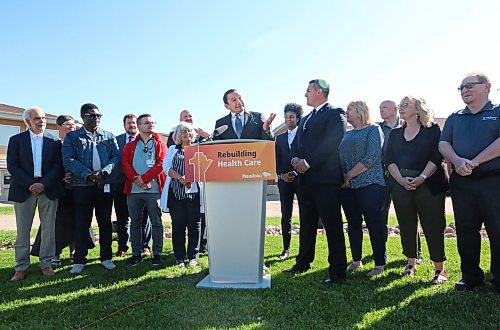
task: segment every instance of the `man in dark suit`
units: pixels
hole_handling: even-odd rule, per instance
[[[273,140],[273,135],[270,129],[271,124],[277,114],[271,113],[267,120],[264,120],[262,113],[246,111],[243,99],[238,91],[234,89],[230,89],[224,93],[223,100],[225,108],[231,111],[229,114],[221,118],[216,121],[215,129],[219,128],[222,126],[227,125],[228,129],[218,136],[214,136],[213,140],[242,139],[250,139]]]
[[[124,257],[128,249],[129,233],[129,226],[130,220],[127,202],[127,195],[124,193],[125,177],[121,167],[121,161],[115,166],[116,178],[113,197],[116,219],[118,242],[118,249],[115,255],[118,257]],[[137,123],[137,117],[133,114],[126,114],[123,119],[124,128],[126,133],[117,136],[116,138],[119,150],[120,159],[124,148],[127,143],[134,141],[138,134]],[[147,209],[144,207],[142,222],[142,240],[143,256],[151,256],[150,248],[151,234],[151,223],[149,220]]]
[[[291,164],[291,145],[295,138],[297,130],[297,126],[303,114],[302,106],[295,103],[288,103],[284,109],[285,123],[287,131],[277,136],[275,145],[276,169],[278,176],[278,187],[280,196],[281,210],[281,226],[283,241],[283,253],[279,256],[280,260],[284,260],[288,258],[290,254],[291,228],[294,195],[298,195],[298,180],[296,180],[297,172],[295,172]]]
[[[180,114],[180,122],[186,122],[191,124],[194,125],[194,118],[192,112],[189,110],[182,110]],[[208,138],[209,134],[200,128],[195,128],[195,130],[198,136],[197,135],[195,143],[196,142],[201,142]],[[171,147],[170,146],[175,144],[174,141],[173,131],[169,133],[167,141],[167,147]]]
[[[296,273],[308,270],[315,255],[315,246],[318,221],[320,217],[326,231],[329,253],[329,276],[323,284],[331,285],[345,281],[347,262],[340,201],[340,187],[343,181],[338,148],[346,129],[346,118],[344,109],[332,107],[328,102],[330,87],[328,83],[321,79],[310,80],[305,96],[308,105],[315,108],[300,122],[295,140],[292,146],[292,161],[295,171],[299,173],[299,190],[300,238],[299,254],[296,259],[296,264],[284,272]]]
[[[18,281],[25,278],[30,264],[30,233],[36,208],[38,207],[41,227],[41,239],[39,256],[41,269],[44,276],[51,276],[55,274],[51,266],[55,251],[55,223],[58,200],[64,193],[62,161],[61,156],[61,142],[58,138],[45,131],[46,121],[44,112],[39,108],[31,108],[24,111],[23,118],[29,130],[11,137],[8,144],[7,157],[7,168],[11,175],[11,181],[8,199],[14,202],[17,232],[15,247],[15,254],[16,260],[15,273],[10,281]]]

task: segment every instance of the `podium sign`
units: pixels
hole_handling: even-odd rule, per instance
[[[254,142],[225,140],[210,144],[193,145],[185,149],[185,171],[186,181],[206,182],[204,192],[201,197],[205,202],[205,214],[207,229],[209,268],[209,275],[198,284],[197,288],[269,288],[271,283],[270,273],[264,276],[263,271],[264,241],[266,202],[266,180],[274,179],[276,175],[274,142],[258,140]]]
[[[229,181],[240,181],[271,180],[276,178],[275,163],[275,149],[274,142],[270,141],[262,142],[224,144],[196,145],[190,146],[185,149],[185,171],[186,181],[190,182]]]

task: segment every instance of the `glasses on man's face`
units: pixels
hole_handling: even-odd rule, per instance
[[[397,106],[399,109],[406,109],[409,105],[409,103],[407,102],[403,103],[402,103]]]
[[[484,82],[471,82],[464,84],[460,85],[457,89],[458,91],[462,91],[464,88],[468,89],[472,89],[475,85],[482,84],[486,83]]]
[[[86,113],[88,114],[84,114],[84,117],[86,117],[90,119],[97,119],[95,118],[100,119],[102,116],[102,114],[92,113],[94,114],[90,114]]]
[[[146,121],[148,122],[143,122],[139,125],[146,125],[150,126],[148,125],[153,125],[153,126],[157,123],[153,121]]]

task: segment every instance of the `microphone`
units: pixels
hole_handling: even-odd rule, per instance
[[[229,127],[228,125],[223,125],[215,129],[213,133],[209,136],[207,140],[210,141],[214,139],[212,138],[219,136],[225,132]]]

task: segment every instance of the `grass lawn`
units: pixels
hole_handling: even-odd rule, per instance
[[[0,215],[13,215],[15,214],[14,207],[13,205],[4,204],[0,204]]]
[[[98,247],[90,252],[92,260],[80,276],[71,276],[68,272],[72,265],[66,264],[56,270],[55,278],[43,279],[36,264],[32,265],[27,279],[18,283],[10,283],[9,278],[13,275],[14,250],[0,251],[0,328],[24,329],[55,328],[76,328],[96,322],[91,328],[114,329],[213,329],[218,328],[265,329],[388,328],[443,328],[498,329],[500,325],[500,296],[494,293],[489,283],[470,293],[454,292],[452,283],[460,279],[456,240],[447,238],[446,243],[450,281],[442,286],[429,285],[433,267],[426,252],[423,263],[414,278],[403,278],[399,274],[404,267],[399,238],[390,238],[388,242],[389,261],[386,272],[376,278],[370,279],[365,275],[373,266],[372,259],[364,258],[365,268],[348,275],[347,283],[337,287],[325,287],[320,283],[326,277],[326,238],[318,235],[316,259],[308,272],[295,276],[280,273],[294,264],[294,260],[279,261],[277,257],[282,249],[281,237],[266,237],[265,262],[272,272],[272,288],[259,290],[227,290],[196,289],[195,285],[208,274],[208,257],[202,257],[199,266],[182,270],[175,268],[170,239],[165,241],[164,262],[158,270],[153,270],[149,259],[134,267],[125,266],[125,258],[116,258],[117,269],[108,272],[98,265]],[[489,245],[487,240],[482,240],[482,269],[489,269]],[[298,253],[298,236],[292,238],[292,255]],[[108,316],[118,309],[149,299],[149,300]],[[364,250],[370,254],[369,239],[365,235]]]

